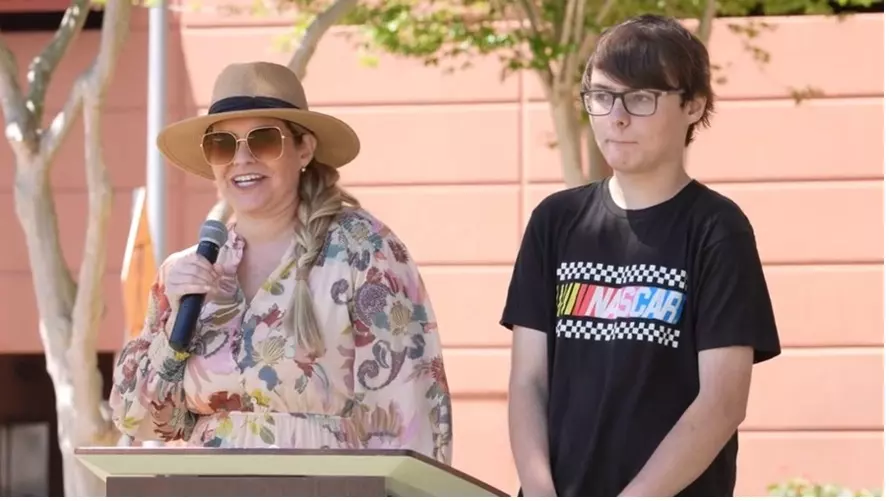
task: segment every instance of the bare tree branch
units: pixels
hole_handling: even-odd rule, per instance
[[[35,155],[32,159],[17,159],[14,195],[16,213],[25,237],[38,311],[41,322],[41,333],[47,357],[49,371],[54,383],[58,380],[49,364],[51,358],[63,354],[68,339],[57,334],[70,332],[70,314],[76,292],[76,285],[65,261],[59,236],[57,213],[48,177],[42,174],[48,169],[41,166],[43,159]]]
[[[599,27],[606,21],[612,10],[616,4],[618,0],[606,0],[604,4],[600,9],[597,15],[596,19],[596,23]]]
[[[541,29],[542,15],[538,7],[533,0],[521,0],[518,2],[524,16],[530,26],[530,31],[524,28],[524,22],[520,21],[521,30],[526,38],[530,42],[531,38],[541,38],[543,35]],[[549,94],[556,81],[556,77],[558,70],[554,71],[551,61],[547,66],[536,71],[543,84],[544,91]],[[506,19],[507,9],[502,3],[498,2],[501,6],[500,9]]]
[[[40,331],[47,353],[63,353],[67,340],[48,333],[67,332],[70,327],[70,309],[73,305],[76,285],[65,261],[59,237],[57,215],[48,177],[48,158],[40,155],[40,133],[31,113],[27,108],[23,93],[18,81],[18,67],[14,56],[5,43],[0,39],[0,96],[6,124],[6,137],[15,155],[16,167],[14,196],[16,213],[26,239],[29,261],[32,265],[32,279],[41,321]],[[58,380],[56,371],[48,363],[48,370],[54,382]]]
[[[102,310],[102,280],[105,273],[108,225],[113,201],[113,189],[103,158],[101,127],[101,112],[108,86],[128,34],[132,7],[132,0],[111,0],[106,3],[99,53],[90,69],[79,78],[77,84],[83,97],[86,178],[89,198],[88,221],[82,262],[80,267],[77,293],[72,314],[72,340],[67,355],[75,390],[75,407],[88,415],[77,416],[84,421],[85,436],[80,437],[83,443],[93,443],[101,437],[107,435],[109,424],[101,413],[101,377],[97,368],[97,340]]]
[[[77,119],[80,115],[83,104],[83,86],[75,84],[70,91],[63,108],[55,115],[48,128],[44,130],[41,136],[39,147],[40,155],[48,160],[44,167],[50,168],[55,157],[59,150],[64,139]]]
[[[15,56],[11,51],[6,43],[0,37],[0,93],[2,93],[2,105],[4,114],[7,121],[14,120],[21,120],[26,110],[23,103],[23,95],[18,80],[18,68]]]
[[[582,42],[585,28],[586,12],[587,1],[581,1],[578,5],[578,11],[574,20],[574,24],[571,36],[571,42],[578,45]]]
[[[542,36],[541,24],[542,22],[542,14],[539,9],[534,0],[520,0],[519,4],[524,12],[531,26],[533,36]]]
[[[563,58],[563,63],[559,75],[559,85],[574,85],[580,61],[587,58],[580,53],[581,46],[583,39],[583,30],[585,18],[585,11],[586,1],[581,1],[575,5],[574,13],[569,21],[566,17],[565,27],[568,31],[562,35],[565,44],[575,45],[575,50],[567,50]]]
[[[590,58],[595,48],[599,38],[599,33],[588,29],[580,43],[577,51],[569,55],[575,57],[571,67],[575,68]],[[596,16],[595,22],[597,26],[601,27],[605,22],[616,4],[618,0],[606,0]]]
[[[583,61],[588,60],[596,46],[599,37],[598,33],[590,32],[584,36],[577,52],[578,60]]]
[[[39,141],[35,127],[30,119],[30,114],[26,108],[18,78],[18,68],[15,56],[0,37],[0,102],[6,125],[5,135],[17,159],[25,159],[31,156],[36,152]]]
[[[55,70],[61,60],[67,53],[85,23],[89,13],[90,0],[73,0],[65,12],[59,27],[50,42],[39,55],[34,58],[29,66],[27,77],[29,90],[25,103],[31,113],[35,127],[40,127],[44,110],[45,96]]]
[[[568,186],[576,186],[586,183],[590,179],[599,179],[604,168],[604,162],[591,131],[586,130],[587,138],[585,142],[581,139],[583,127],[575,112],[572,90],[575,89],[576,73],[584,62],[588,60],[594,51],[599,38],[599,30],[586,30],[586,2],[582,2],[576,6],[572,19],[571,37],[566,37],[563,30],[562,36],[563,43],[576,44],[576,50],[567,52],[563,58],[558,80],[555,81],[551,91],[548,95],[562,161],[563,178]],[[617,4],[617,0],[605,0],[596,15],[595,22],[599,28],[604,24]],[[585,144],[588,152],[589,173],[584,173],[581,150]],[[563,29],[567,29],[569,22],[566,17]],[[571,12],[566,11],[566,16]]]
[[[706,45],[709,43],[709,40],[712,33],[712,24],[717,12],[717,7],[716,0],[707,0],[705,7],[699,19],[697,34],[700,40]]]
[[[564,181],[568,187],[581,186],[587,182],[582,166],[580,123],[577,118],[576,110],[571,99],[556,89],[550,102],[551,114],[558,144]]]
[[[536,16],[535,11],[532,5],[520,6],[520,10],[518,14],[514,13],[512,1],[508,5],[502,0],[491,0],[491,4],[495,10],[497,10],[501,19],[512,20],[516,21],[515,30],[520,33],[521,37],[530,42],[531,38],[539,38],[540,34],[538,30],[539,20]],[[543,87],[546,91],[552,84],[553,78],[552,68],[548,66],[546,69],[536,69],[535,72],[544,84]],[[529,54],[523,53],[521,47],[517,46],[513,48],[515,57],[519,61],[523,56],[528,58]]]
[[[101,122],[101,104],[96,92],[84,90],[84,108],[83,112],[86,176],[88,191],[88,216],[83,258],[79,271],[78,286],[72,314],[71,342],[66,354],[70,377],[74,391],[74,408],[79,410],[80,436],[75,440],[80,443],[91,443],[102,430],[103,420],[98,406],[90,398],[97,375],[97,357],[96,346],[102,307],[101,299],[102,283],[106,261],[107,229],[112,206],[112,189],[102,157],[100,132]],[[77,81],[79,86],[88,86],[90,78]]]
[[[65,261],[59,237],[57,215],[48,177],[48,170],[54,155],[42,155],[40,125],[33,112],[34,108],[42,108],[49,79],[57,61],[46,71],[29,72],[29,79],[34,87],[42,88],[43,92],[30,88],[28,94],[33,101],[26,101],[18,82],[17,62],[5,43],[0,42],[0,83],[6,126],[6,137],[16,156],[15,208],[26,239],[41,322],[41,333],[47,353],[63,354],[67,340],[48,333],[66,332],[70,327],[70,309],[73,305],[76,285]],[[74,37],[57,35],[41,57],[52,58],[65,52]],[[48,367],[54,382],[59,380],[52,368]],[[72,29],[63,23],[59,30]]]
[[[559,39],[559,46],[563,47],[569,44],[571,40],[571,36],[573,32],[572,29],[577,11],[578,0],[567,0],[564,12],[561,27],[558,28],[557,38]]]
[[[288,65],[297,75],[300,80],[305,79],[308,63],[315,52],[319,43],[323,36],[332,26],[357,5],[357,0],[334,0],[332,4],[315,17],[305,32],[298,48],[293,55]]]

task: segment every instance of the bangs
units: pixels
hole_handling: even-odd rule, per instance
[[[587,88],[593,68],[605,73],[612,79],[630,88],[643,88],[659,90],[691,90],[696,88],[695,75],[701,73],[709,80],[709,61],[703,66],[696,61],[696,55],[690,50],[695,40],[689,40],[677,33],[671,33],[667,36],[659,30],[633,23],[615,26],[603,34],[584,74],[583,82]]]

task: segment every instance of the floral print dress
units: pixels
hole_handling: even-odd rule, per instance
[[[114,422],[123,433],[140,440],[185,441],[188,446],[237,447],[411,449],[450,465],[452,455],[451,404],[434,313],[419,273],[404,245],[386,226],[362,209],[346,209],[331,225],[323,250],[309,276],[317,322],[326,342],[326,352],[316,358],[302,350],[291,331],[290,311],[296,284],[294,252],[289,252],[248,305],[239,288],[236,273],[246,245],[233,226],[218,258],[223,277],[219,293],[205,302],[187,359],[178,358],[167,342],[177,312],[164,295],[165,262],[152,289],[149,309],[142,334],[124,347],[115,368],[111,402]]]

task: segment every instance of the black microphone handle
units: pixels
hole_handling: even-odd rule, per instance
[[[187,294],[182,296],[177,314],[169,339],[170,346],[178,353],[186,353],[195,330],[206,294]],[[215,264],[219,253],[219,247],[214,242],[206,241],[200,241],[197,250],[197,254],[207,259],[211,264]]]

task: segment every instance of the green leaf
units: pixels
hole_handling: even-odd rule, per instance
[[[233,305],[233,306],[216,310],[205,322],[216,327],[224,325],[236,317],[240,313],[239,305]]]
[[[275,281],[266,282],[266,284],[262,287],[272,295],[277,296],[283,294],[284,290],[283,284],[279,281],[275,280]]]
[[[270,445],[275,445],[275,438],[274,434],[272,430],[266,427],[262,427],[259,434],[262,441]]]
[[[233,429],[233,425],[232,421],[230,417],[224,417],[219,423],[216,428],[215,434],[222,438],[226,438],[230,436]]]
[[[294,388],[298,393],[302,394],[308,386],[308,379],[304,374],[296,380]]]

